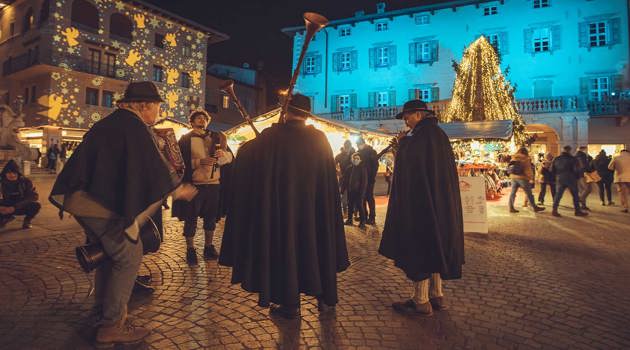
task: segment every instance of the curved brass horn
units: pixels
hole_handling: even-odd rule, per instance
[[[282,123],[286,122],[287,109],[300,71],[302,63],[309,45],[312,39],[317,32],[326,26],[329,22],[327,18],[319,14],[312,12],[306,12],[303,16],[305,23],[305,29],[306,29],[304,41],[300,55],[295,69],[293,73],[292,78],[286,91],[286,96],[283,102],[280,118],[280,122]]]
[[[222,92],[230,96],[242,116],[245,120],[250,126],[253,130],[257,137],[259,133],[245,108],[243,107],[234,90],[234,80],[226,80],[220,85],[219,90]]]

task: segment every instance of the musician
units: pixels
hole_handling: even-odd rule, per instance
[[[188,265],[194,265],[198,263],[196,251],[194,245],[194,237],[196,233],[197,221],[199,217],[203,219],[203,227],[205,234],[205,241],[203,255],[205,260],[217,259],[218,254],[212,242],[216,224],[216,220],[219,216],[220,191],[221,183],[221,167],[232,162],[233,156],[227,149],[226,135],[218,132],[210,132],[206,130],[211,120],[211,116],[202,109],[191,113],[188,119],[194,130],[181,137],[179,144],[185,164],[183,182],[193,184],[200,191],[192,202],[178,201],[173,204],[172,216],[184,222],[184,233],[187,249],[186,258]]]
[[[329,311],[337,302],[336,274],[346,269],[349,265],[335,165],[331,148],[325,134],[304,123],[310,114],[310,98],[297,94],[291,99],[286,123],[276,124],[265,130],[256,138],[240,148],[233,168],[233,192],[232,203],[228,210],[219,263],[232,268],[232,283],[240,283],[244,290],[259,293],[259,306],[268,306],[271,301],[270,314],[292,319],[300,316],[300,293],[316,297],[320,311]]]
[[[60,215],[65,211],[70,212],[86,231],[90,241],[100,243],[108,258],[96,271],[95,282],[95,295],[97,306],[102,309],[101,322],[96,335],[96,346],[140,343],[150,332],[148,328],[131,326],[127,321],[127,306],[143,255],[143,244],[139,237],[140,229],[152,214],[158,210],[164,198],[175,190],[174,197],[191,200],[197,191],[191,186],[179,186],[179,179],[169,168],[165,159],[158,149],[155,137],[149,126],[154,124],[159,114],[161,99],[156,86],[150,82],[135,82],[129,84],[122,99],[118,101],[118,109],[95,124],[87,133],[57,178],[52,190],[49,200],[60,209]]]
[[[397,115],[397,119],[404,119],[411,132],[407,137],[401,137],[396,154],[392,188],[379,253],[393,260],[396,266],[402,269],[413,283],[414,291],[410,300],[392,303],[393,308],[399,312],[416,314],[431,315],[434,308],[439,310],[446,307],[442,287],[442,279],[457,279],[461,277],[464,259],[463,220],[458,176],[453,151],[448,137],[438,125],[437,118],[422,100],[413,100],[405,103],[402,113]]]

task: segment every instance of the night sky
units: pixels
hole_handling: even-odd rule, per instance
[[[285,27],[303,25],[302,13],[308,11],[318,12],[331,20],[352,17],[356,11],[363,10],[368,14],[376,12],[376,4],[382,0],[311,0],[307,1],[275,0],[176,0],[146,0],[148,2],[231,36],[228,41],[210,46],[208,52],[209,63],[222,63],[240,66],[244,63],[249,63],[252,68],[262,63],[264,76],[269,83],[270,93],[287,85],[290,78],[291,58],[291,39],[279,31]],[[442,0],[387,0],[387,10],[405,8],[432,3],[447,2]]]

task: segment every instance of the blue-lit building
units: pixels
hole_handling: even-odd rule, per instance
[[[402,127],[393,117],[405,101],[414,97],[432,102],[432,106],[438,113],[444,109],[450,98],[455,76],[451,61],[459,61],[465,47],[481,35],[485,35],[500,53],[502,69],[510,67],[508,78],[516,88],[517,105],[528,124],[528,132],[537,134],[537,151],[559,152],[559,146],[589,144],[593,153],[604,145],[608,149],[630,146],[630,108],[626,101],[630,86],[629,61],[629,0],[513,0],[485,1],[460,0],[445,3],[388,11],[384,2],[377,5],[375,13],[356,12],[354,17],[334,20],[318,34],[308,48],[296,89],[312,99],[315,113],[368,128],[395,131]],[[303,44],[304,26],[283,29],[294,40],[293,61],[295,65]]]

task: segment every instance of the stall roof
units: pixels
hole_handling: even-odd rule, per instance
[[[511,140],[513,133],[513,125],[512,120],[492,120],[494,121],[464,122],[441,123],[440,126],[446,133],[450,139],[492,139]]]

